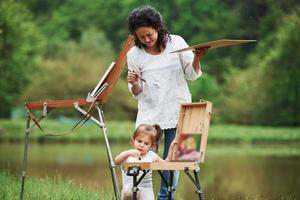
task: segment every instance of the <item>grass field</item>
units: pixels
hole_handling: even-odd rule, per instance
[[[259,142],[276,143],[300,143],[300,127],[274,127],[252,126],[231,125],[215,124],[211,124],[209,132],[209,141],[212,142],[255,143]],[[73,128],[76,122],[62,123],[51,120],[46,120],[41,122],[41,125],[46,132],[42,132],[38,127],[34,126],[31,133],[30,138],[31,140],[39,142],[50,142],[54,141],[61,142],[99,142],[103,141],[103,136],[102,131],[99,127],[92,123],[86,123],[85,125],[74,131],[62,136],[46,136],[46,133],[59,134],[64,133]],[[25,121],[19,120],[0,120],[0,141],[24,141]],[[134,122],[128,121],[106,121],[108,137],[111,142],[128,142],[130,135],[134,129]]]
[[[26,180],[26,186],[24,194],[24,199],[37,200],[60,200],[64,199],[81,200],[110,200],[114,198],[114,194],[110,192],[105,192],[100,193],[87,191],[82,187],[78,186],[71,182],[67,182],[58,177],[56,179],[44,178],[38,178],[28,177]],[[9,174],[5,172],[1,172],[0,175],[1,184],[0,185],[0,200],[15,200],[20,199],[20,178],[16,176]]]

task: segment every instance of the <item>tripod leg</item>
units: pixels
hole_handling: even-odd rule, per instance
[[[113,160],[111,151],[107,135],[107,128],[104,122],[104,119],[103,114],[100,108],[97,105],[97,108],[99,116],[100,123],[102,123],[102,127],[101,127],[103,132],[106,148],[108,158],[109,162],[109,168],[111,173],[113,184],[115,196],[117,200],[121,199],[120,198],[120,194],[119,191],[117,178],[115,170],[115,165]]]
[[[170,175],[169,179],[168,194],[168,200],[172,200],[173,186],[173,178],[174,174],[173,171],[170,170],[169,172],[170,174],[168,175]]]
[[[174,175],[174,171],[170,170],[169,173],[168,177],[166,178],[164,174],[161,170],[158,170],[159,176],[160,174],[161,179],[167,187],[168,193],[168,200],[171,200],[172,199],[172,195],[175,190],[173,184]],[[168,183],[167,178],[169,178],[169,182]]]
[[[202,200],[202,189],[200,183],[200,179],[198,174],[196,170],[194,170],[194,174],[195,180],[197,184],[196,183],[197,190],[198,191],[196,191],[198,195],[198,199],[201,200]]]
[[[138,174],[135,174],[133,177],[133,189],[132,187],[133,195],[133,200],[137,200],[137,190],[138,192],[137,183],[137,178]]]
[[[192,182],[196,188],[196,192],[198,196],[198,199],[201,200],[202,200],[202,189],[200,185],[200,181],[197,171],[199,170],[193,170],[194,174],[194,178],[195,177],[194,179],[190,173],[189,174],[189,169],[187,168],[186,167],[184,171],[188,177]]]
[[[20,200],[23,200],[24,190],[26,174],[27,162],[27,155],[29,142],[30,128],[30,122],[29,111],[27,111],[26,127],[25,131],[24,148],[24,153],[22,165],[22,172],[21,185],[21,189]]]

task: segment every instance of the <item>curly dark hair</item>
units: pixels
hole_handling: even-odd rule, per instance
[[[154,8],[148,5],[144,5],[146,6],[141,6],[136,8],[129,14],[128,19],[128,28],[131,33],[135,36],[135,45],[139,48],[145,47],[145,46],[138,38],[135,32],[139,27],[150,27],[156,30],[158,30],[158,38],[156,44],[156,48],[157,52],[161,52],[166,46],[166,44],[170,39],[171,41],[170,33],[167,29],[162,19],[162,17],[160,13]]]

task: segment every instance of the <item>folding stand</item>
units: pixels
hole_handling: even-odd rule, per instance
[[[26,123],[24,143],[24,152],[22,166],[21,190],[20,195],[20,199],[23,200],[24,194],[25,182],[27,166],[27,159],[29,140],[30,133],[34,125],[39,126],[38,127],[43,130],[39,124],[42,119],[46,117],[47,113],[47,109],[66,108],[73,107],[85,116],[75,125],[71,131],[75,129],[79,124],[83,125],[86,120],[91,120],[102,129],[104,137],[109,164],[109,168],[111,173],[114,190],[115,198],[118,200],[120,199],[120,195],[118,187],[118,183],[115,171],[115,166],[109,144],[107,134],[107,128],[104,121],[104,117],[103,112],[100,107],[100,104],[103,104],[107,101],[109,93],[110,93],[116,83],[124,65],[126,59],[126,55],[128,51],[132,46],[134,41],[132,36],[128,36],[128,37],[115,63],[113,62],[99,82],[93,92],[85,99],[63,100],[44,101],[28,102],[26,104]],[[32,112],[34,110],[42,110],[42,116],[38,119],[35,118]],[[96,109],[98,114],[99,120],[93,117],[90,113],[91,109]],[[81,108],[83,107],[89,107],[87,111]],[[31,120],[35,123],[30,126],[30,120]]]
[[[137,179],[140,172],[140,168],[138,167],[129,167],[127,171],[127,175],[133,177],[133,185],[132,189],[133,193],[133,200],[136,200],[137,198],[138,185],[142,180],[145,176],[150,170],[141,170],[143,173],[139,179]]]
[[[99,120],[98,120],[92,116],[89,117],[93,122],[101,128],[103,133],[105,144],[107,154],[109,163],[109,167],[111,174],[113,183],[114,191],[117,200],[118,198],[119,200],[119,194],[118,183],[116,174],[115,169],[115,165],[112,156],[111,150],[108,139],[107,134],[107,128],[104,121],[104,117],[103,112],[100,107],[99,105],[95,105],[95,109],[96,108],[98,112]],[[25,132],[25,136],[24,155],[22,165],[22,169],[21,190],[21,194],[20,199],[23,199],[24,190],[26,173],[27,163],[27,156],[29,141],[29,137],[32,127],[32,125],[30,128],[30,116],[31,114],[29,110],[27,110],[27,119]],[[74,105],[75,109],[82,113],[84,115],[88,117],[89,113],[80,107],[78,102],[74,102]]]
[[[173,185],[173,180],[174,174],[173,170],[183,170],[195,187],[196,192],[199,200],[202,200],[202,189],[200,184],[200,180],[199,176],[200,172],[200,168],[197,163],[174,162],[166,162],[162,163],[156,162],[158,163],[151,163],[149,166],[149,163],[126,163],[122,166],[127,170],[127,175],[129,176],[133,176],[133,189],[132,187],[133,195],[133,200],[136,200],[136,197],[138,189],[138,185],[142,180],[146,174],[147,173],[151,170],[157,170],[163,182],[164,182],[168,189],[168,200],[172,200],[172,194],[175,190],[174,186]],[[169,180],[164,176],[162,172],[164,170],[166,170],[170,172]],[[139,173],[141,171],[143,172],[142,176],[138,179]],[[190,171],[193,171],[194,177],[190,173]]]
[[[168,196],[168,200],[171,200],[172,198],[172,194],[175,190],[174,186],[173,188],[173,184],[174,172],[171,170],[169,170],[170,175],[169,178],[169,183],[166,179],[166,177],[164,177],[163,172],[160,170],[158,170],[158,172],[161,178],[165,185],[167,185]]]
[[[212,106],[211,102],[206,101],[202,101],[195,103],[190,103],[182,104],[179,115],[179,120],[175,139],[178,143],[177,148],[168,150],[172,153],[172,160],[168,162],[144,162],[124,163],[122,166],[124,170],[129,171],[134,168],[136,173],[130,173],[133,177],[134,182],[133,193],[135,197],[138,190],[137,186],[142,180],[143,176],[141,176],[136,185],[136,181],[139,174],[138,172],[141,171],[157,170],[163,181],[168,187],[168,199],[171,200],[172,198],[172,194],[175,190],[173,186],[173,170],[183,170],[195,187],[198,199],[202,200],[202,189],[200,183],[200,176],[199,178],[200,170],[199,164],[204,162],[204,158],[205,154],[208,135],[208,131],[210,122]],[[197,156],[189,160],[183,160],[176,154],[181,153],[185,150],[182,146],[187,143],[188,140],[182,140],[185,139],[199,139],[199,149],[193,149]],[[169,171],[170,173],[169,180],[163,175],[162,170]],[[190,159],[187,155],[191,155],[186,153],[184,159]],[[189,172],[193,171],[193,175]]]

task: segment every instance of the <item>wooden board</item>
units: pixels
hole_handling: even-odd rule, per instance
[[[184,170],[187,168],[190,170],[194,170],[199,168],[199,163],[195,162],[137,162],[135,163],[124,163],[122,166],[122,168],[126,170],[130,167],[138,167],[142,170]]]
[[[253,42],[256,42],[256,40],[244,40],[226,39],[219,39],[221,40],[212,41],[195,45],[185,48],[180,49],[170,52],[171,53],[182,52],[190,50],[195,50],[193,49],[204,47],[209,47],[209,49],[212,49],[224,47],[241,44]]]
[[[86,102],[86,99],[73,99],[71,100],[44,100],[28,102],[25,102],[25,107],[31,110],[42,110],[44,105],[44,103],[47,108],[67,108],[74,107],[74,103],[77,102],[80,107],[85,107],[91,104],[88,102]]]
[[[102,83],[100,83],[100,87],[101,86],[105,83],[109,84],[108,85],[104,91],[97,97],[100,103],[105,103],[108,99],[108,98],[120,75],[123,67],[126,61],[126,55],[129,49],[133,46],[134,42],[134,37],[129,35],[125,43],[124,44],[122,49],[113,66],[108,69],[105,73],[102,79]],[[29,102],[25,102],[26,109],[27,108],[31,110],[42,110],[45,103],[47,106],[47,108],[68,108],[73,107],[75,102],[78,102],[79,106],[83,106],[84,107],[90,105],[90,102],[86,102],[86,99],[69,99],[65,100],[42,100]]]
[[[179,143],[177,148],[178,152],[178,158],[171,158],[175,161],[180,158],[188,159],[189,154],[192,157],[191,160],[196,160],[199,162],[203,163],[205,154],[207,141],[208,137],[208,133],[210,122],[212,111],[212,103],[208,101],[201,101],[199,102],[182,104],[180,109],[178,125],[176,135],[176,140]],[[189,135],[199,135],[199,145],[195,144],[193,149],[187,149],[182,142],[188,142],[187,137]],[[195,137],[190,137],[196,144],[198,139]],[[199,150],[195,148],[198,146]],[[183,137],[185,140],[183,141]]]
[[[120,53],[115,62],[114,66],[109,71],[106,77],[104,78],[103,83],[103,84],[107,82],[108,86],[98,97],[99,101],[103,103],[107,102],[109,95],[111,92],[117,81],[126,62],[126,59],[127,53],[132,46],[134,45],[134,37],[129,35]]]

